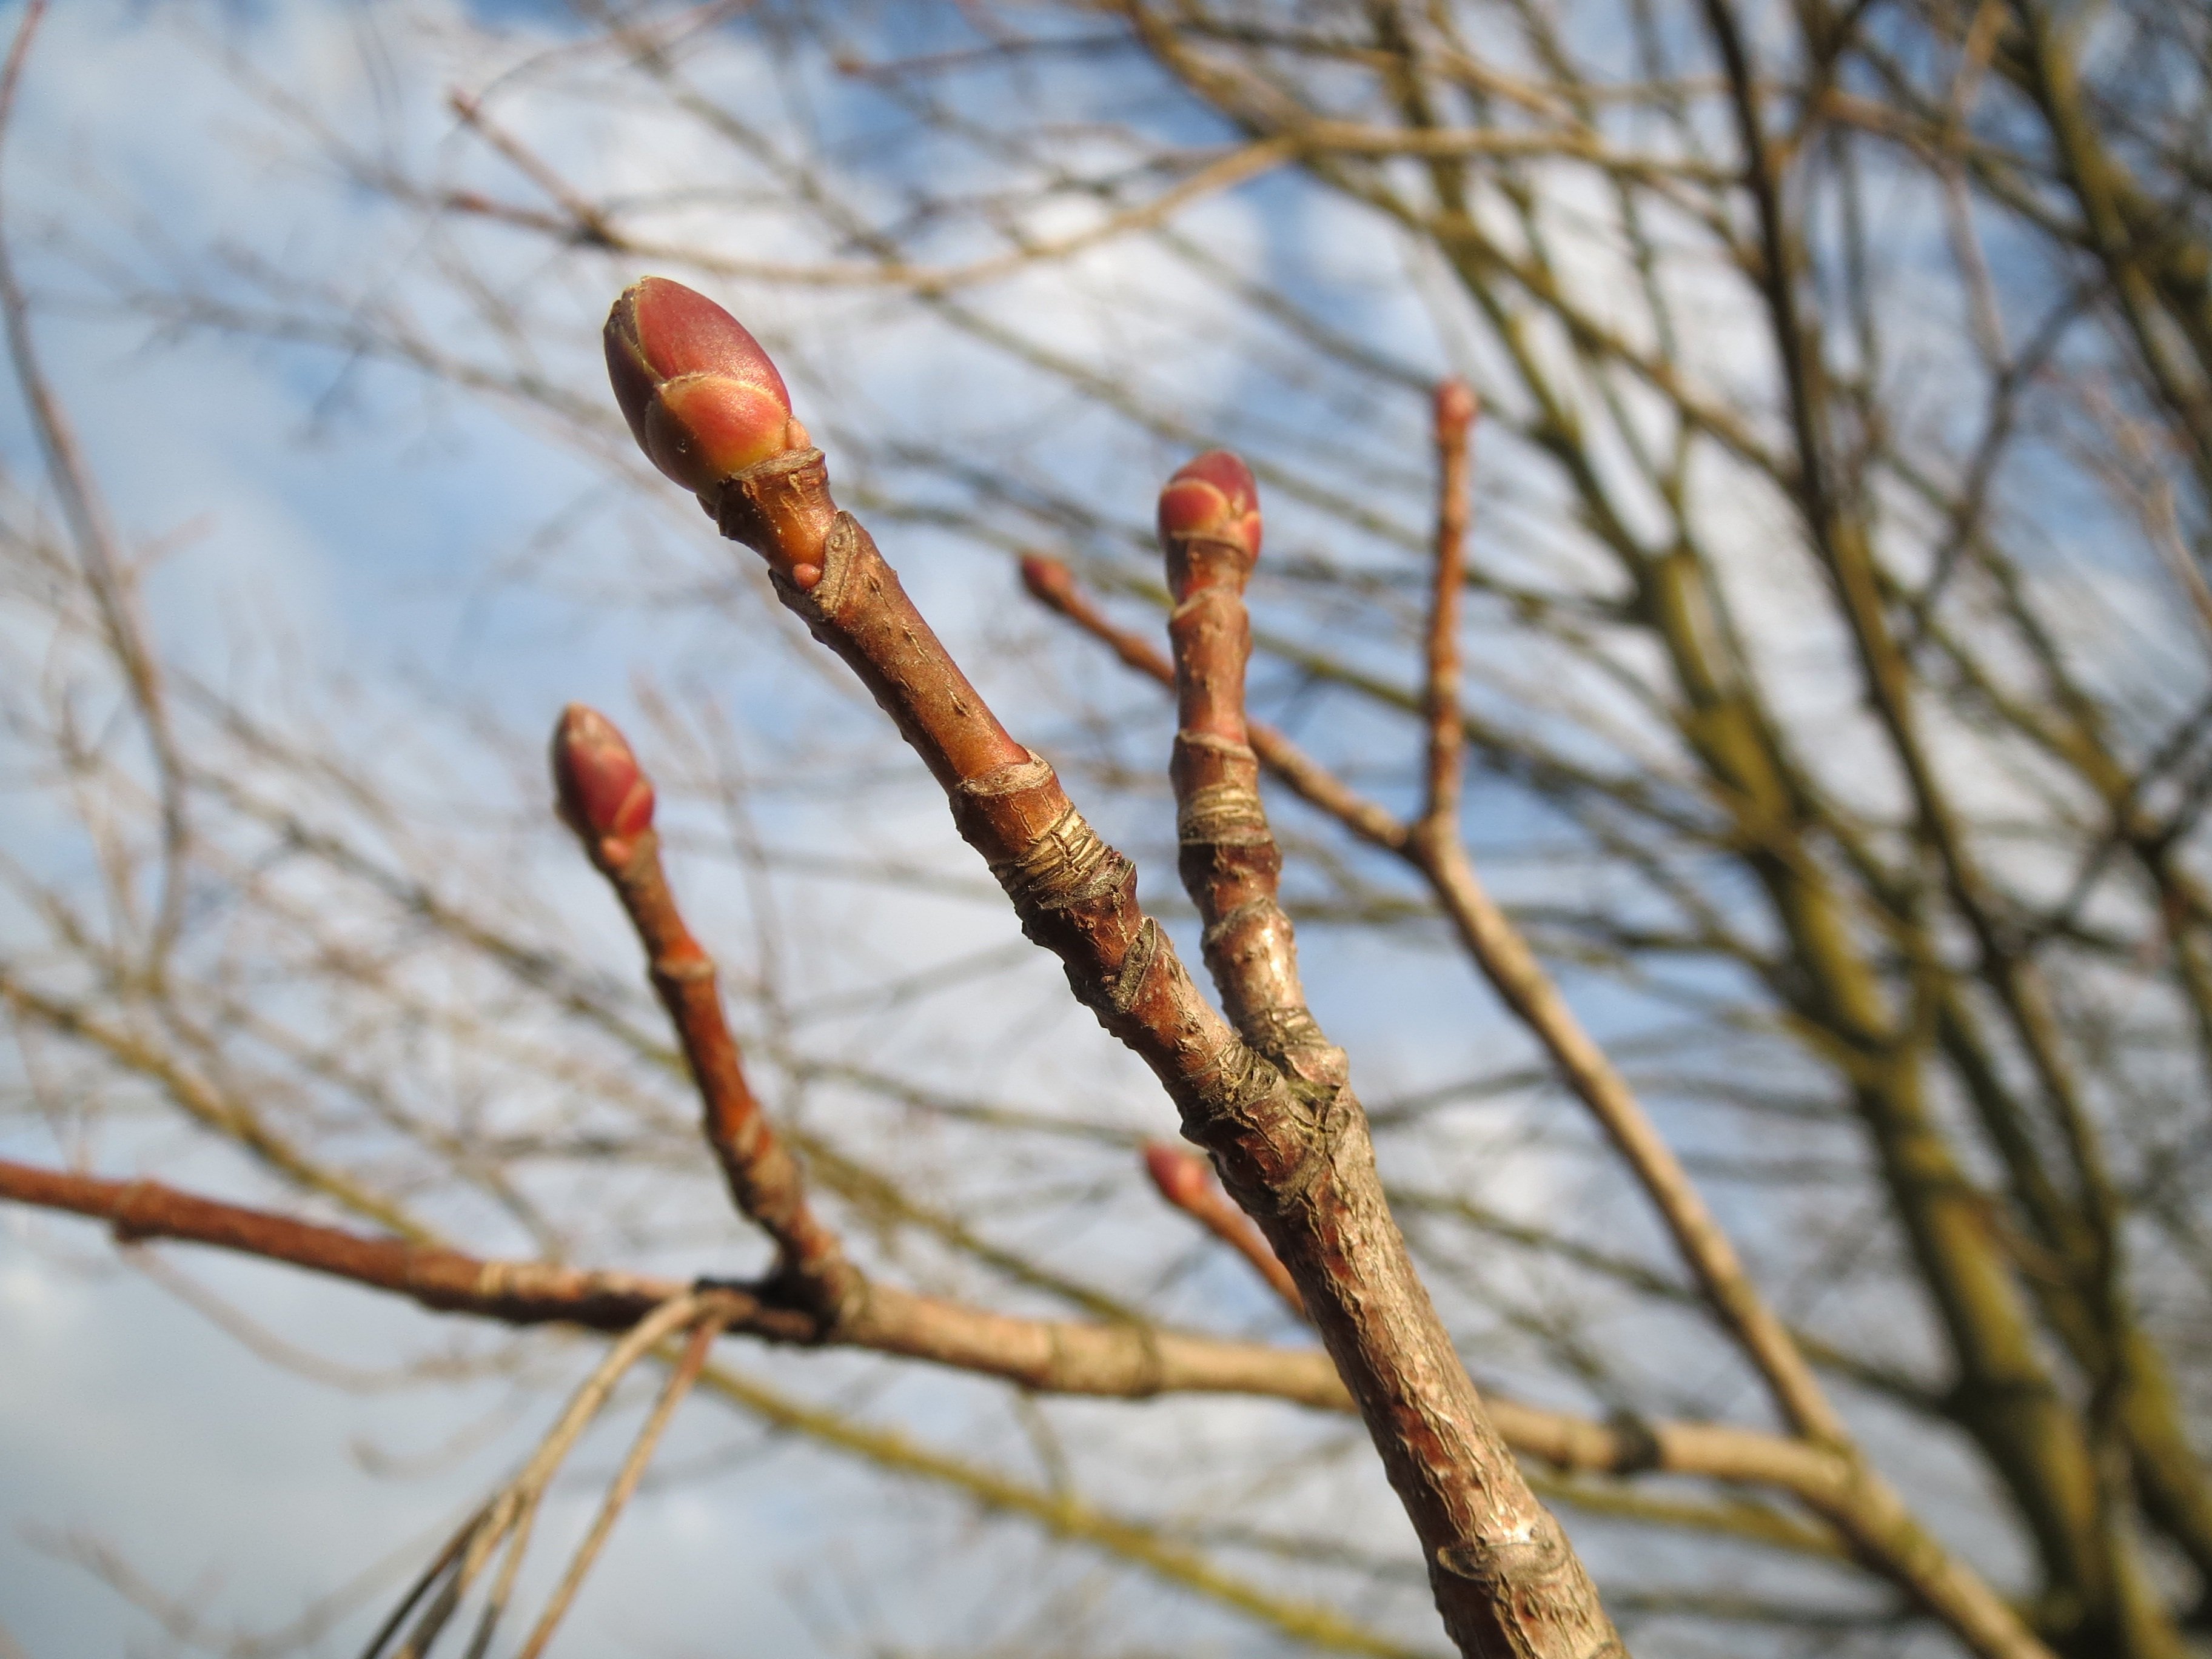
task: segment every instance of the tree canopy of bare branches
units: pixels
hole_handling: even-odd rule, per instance
[[[105,1543],[70,1548],[179,1644],[236,1650],[586,1639],[593,1564],[650,1480],[666,1434],[719,1403],[904,1497],[885,1558],[823,1646],[928,1653],[1972,1653],[1982,1659],[2179,1659],[2212,1640],[2212,9],[2167,0],[1341,0],[1337,3],[599,4],[536,13],[378,8],[309,51],[275,27],[216,17],[173,30],[226,88],[242,165],[347,208],[341,246],[306,236],[192,241],[109,193],[21,207],[24,143],[14,116],[0,278],[23,469],[0,495],[10,815],[0,990],[10,1022],[0,1198],[106,1224],[128,1258],[282,1364],[342,1368],[188,1276],[209,1246],[345,1280],[443,1316],[394,1366],[418,1388],[507,1379],[530,1416],[528,1448],[457,1526],[295,1627],[225,1637]],[[61,319],[92,314],[161,349],[258,354],[315,386],[350,443],[463,419],[518,435],[465,458],[531,477],[465,570],[409,571],[445,621],[508,622],[497,673],[354,674],[241,619],[234,638],[175,620],[217,579],[116,507],[127,478],[47,342]],[[0,93],[0,131],[45,76],[64,76],[82,27],[22,27]],[[762,1514],[775,1485],[662,1455],[670,1482]],[[569,1456],[602,1413],[644,1412],[631,1448],[602,1480]],[[588,1486],[592,1518],[562,1531],[547,1494]]]

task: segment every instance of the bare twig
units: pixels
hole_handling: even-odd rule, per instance
[[[1541,1040],[1568,1081],[1614,1139],[1668,1226],[1710,1304],[1729,1323],[1783,1401],[1807,1412],[1805,1425],[1827,1431],[1812,1437],[1846,1451],[1836,1466],[1851,1471],[1843,1485],[1816,1498],[1809,1486],[1796,1489],[1873,1564],[1963,1633],[1990,1659],[2048,1659],[2047,1653],[1984,1582],[1935,1542],[1898,1497],[1860,1458],[1785,1328],[1762,1300],[1690,1178],[1604,1054],[1586,1035],[1511,922],[1479,882],[1461,843],[1431,842],[1349,790],[1279,734],[1255,724],[1249,728],[1255,753],[1304,798],[1334,815],[1357,835],[1406,859],[1429,879],[1438,902],[1498,991]],[[1033,595],[1110,645],[1127,663],[1165,684],[1175,684],[1175,670],[1140,640],[1113,627],[1079,590],[1063,566],[1031,556],[1024,561],[1024,576]]]
[[[745,1079],[740,1053],[723,1009],[712,960],[685,926],[664,870],[653,824],[653,792],[624,738],[597,711],[572,704],[561,719],[551,748],[559,809],[596,866],[612,884],[645,949],[652,981],[670,1016],[704,1107],[706,1129],[738,1209],[766,1229],[778,1247],[780,1273],[790,1291],[831,1331],[857,1307],[865,1286],[832,1231],[812,1212],[798,1164],[769,1125]]]
[[[104,1219],[126,1243],[172,1239],[239,1251],[405,1296],[428,1308],[523,1325],[554,1322],[623,1332],[684,1291],[680,1282],[649,1275],[476,1258],[453,1250],[363,1236],[180,1192],[155,1181],[112,1181],[0,1160],[0,1200]],[[1353,1402],[1326,1355],[1305,1349],[1243,1344],[1136,1326],[1034,1321],[991,1314],[879,1285],[871,1288],[869,1330],[847,1328],[842,1343],[1006,1379],[1035,1391],[1139,1399],[1177,1392],[1247,1394],[1344,1413]],[[1514,1449],[1559,1469],[1623,1474],[1651,1469],[1787,1490],[1825,1514],[1850,1493],[1856,1474],[1844,1459],[1771,1434],[1715,1425],[1660,1421],[1628,1427],[1492,1396],[1488,1407]],[[797,1310],[765,1304],[742,1285],[714,1280],[709,1285],[720,1328],[769,1341],[814,1346],[817,1329]]]
[[[659,1397],[607,1492],[591,1529],[579,1547],[531,1634],[517,1653],[517,1659],[536,1659],[543,1653],[644,1473],[678,1407],[696,1382],[724,1321],[711,1307],[693,1328],[680,1359],[671,1372]]]
[[[699,330],[653,338],[648,284],[619,303],[609,324],[617,395],[657,460],[685,483],[709,452],[697,438],[677,458],[658,432],[698,432],[711,397],[716,441],[727,455],[759,454],[701,491],[725,532],[763,554],[781,598],[853,669],[952,799],[958,830],[992,866],[1029,936],[1058,955],[1079,997],[1150,1066],[1293,1275],[1428,1553],[1433,1589],[1448,1632],[1468,1654],[1590,1655],[1613,1638],[1574,1551],[1511,1463],[1418,1278],[1382,1198],[1363,1115],[1340,1074],[1295,1077],[1233,1030],[1199,996],[1169,939],[1135,902],[1133,868],[1099,838],[1069,800],[1049,764],[1014,742],[910,601],[865,529],[834,505],[821,453],[811,447],[770,447],[771,413],[755,396],[749,354],[733,343],[726,380],[686,347]],[[1286,1052],[1326,1048],[1285,1028]]]
[[[4,318],[9,355],[52,483],[81,559],[88,587],[143,729],[155,766],[161,821],[163,874],[143,966],[149,978],[158,981],[184,921],[189,829],[183,770],[163,692],[159,663],[138,611],[133,577],[68,417],[43,370],[31,335],[29,302],[19,280],[5,234],[6,214],[0,210],[0,318]],[[0,77],[0,146],[11,129],[16,96],[33,39],[46,9],[46,0],[33,0],[26,7]]]
[[[441,1553],[365,1652],[362,1659],[374,1659],[422,1589],[443,1574],[444,1583],[399,1646],[392,1651],[392,1659],[422,1659],[502,1540],[511,1540],[502,1589],[491,1600],[472,1644],[472,1652],[482,1653],[489,1638],[526,1545],[537,1510],[553,1477],[623,1377],[665,1338],[700,1320],[714,1305],[712,1298],[683,1290],[651,1310],[617,1341],[573,1395],[566,1408],[514,1478],[499,1491]]]
[[[1423,833],[1455,841],[1466,738],[1460,710],[1460,629],[1468,537],[1472,513],[1471,435],[1479,409],[1474,395],[1463,381],[1450,380],[1437,386],[1433,400],[1433,428],[1437,462],[1437,491],[1432,582],[1427,634],[1424,708],[1429,729],[1425,799],[1419,822]]]

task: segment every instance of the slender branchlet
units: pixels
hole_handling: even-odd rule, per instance
[[[1247,718],[1247,738],[1267,769],[1301,799],[1342,823],[1371,843],[1393,852],[1404,853],[1409,829],[1382,806],[1359,795],[1276,727]],[[1082,589],[1064,562],[1030,553],[1020,560],[1021,576],[1030,595],[1110,647],[1126,665],[1172,690],[1176,683],[1175,665],[1149,639],[1115,625]]]
[[[688,1288],[675,1279],[521,1261],[488,1260],[400,1238],[364,1235],[180,1191],[152,1180],[112,1180],[0,1160],[0,1200],[106,1221],[121,1243],[179,1241],[246,1254],[410,1297],[427,1309],[521,1325],[556,1322],[609,1331],[629,1330]],[[997,1377],[1036,1392],[1132,1399],[1181,1392],[1253,1395],[1328,1411],[1350,1412],[1354,1404],[1327,1355],[1311,1350],[1233,1341],[1114,1322],[1042,1321],[1006,1316],[877,1285],[859,1316],[827,1338],[839,1344]],[[1601,1421],[1499,1399],[1491,1403],[1500,1430],[1516,1449],[1559,1470],[1619,1474],[1657,1470],[1785,1489],[1826,1514],[1852,1492],[1854,1470],[1834,1455],[1760,1431],[1698,1423]],[[697,1287],[731,1332],[767,1342],[813,1346],[825,1335],[811,1315],[762,1299],[756,1286],[717,1282]]]
[[[1304,1318],[1304,1304],[1294,1280],[1247,1215],[1232,1203],[1216,1182],[1212,1169],[1201,1157],[1168,1143],[1156,1142],[1145,1146],[1142,1157],[1148,1174],[1162,1197],[1243,1256],[1292,1312]]]
[[[798,1163],[772,1130],[746,1080],[739,1049],[723,1011],[713,962],[685,925],[665,875],[653,823],[655,795],[626,739],[604,715],[579,703],[564,710],[553,737],[550,757],[558,812],[614,889],[645,948],[651,978],[678,1036],[702,1104],[706,1133],[738,1208],[769,1232],[779,1252],[779,1285],[830,1329],[851,1315],[865,1287],[830,1230],[811,1212]]]
[[[1967,1638],[1978,1653],[2028,1659],[2046,1652],[1984,1580],[1942,1549],[1866,1462],[1787,1332],[1760,1296],[1710,1210],[1626,1082],[1582,1028],[1513,924],[1477,878],[1460,838],[1425,834],[1357,793],[1276,730],[1250,721],[1249,739],[1267,769],[1296,793],[1371,844],[1395,852],[1424,876],[1471,954],[1510,1006],[1542,1042],[1565,1079],[1613,1139],[1664,1219],[1710,1303],[1760,1370],[1800,1439],[1791,1443],[1807,1456],[1834,1457],[1844,1477],[1832,1484],[1808,1482],[1795,1488],[1867,1559]],[[1176,684],[1176,668],[1146,640],[1112,623],[1060,562],[1031,554],[1021,563],[1024,583],[1036,599],[1110,647],[1127,664],[1166,686]],[[1518,1449],[1536,1450],[1509,1406],[1495,1413]]]
[[[1344,1056],[1324,1040],[1303,998],[1291,925],[1278,900],[1281,860],[1258,793],[1259,761],[1249,742],[1243,704],[1251,628],[1243,594],[1261,550],[1261,526],[1255,485],[1241,459],[1225,452],[1209,452],[1184,465],[1161,492],[1157,520],[1174,608],[1169,623],[1178,704],[1178,727],[1170,772],[1177,804],[1180,872],[1205,921],[1202,950],[1226,1011],[1249,1043],[1310,1084],[1336,1088],[1346,1080]]]
[[[1468,536],[1472,517],[1472,431],[1480,410],[1474,392],[1463,381],[1453,378],[1438,385],[1433,399],[1433,432],[1438,469],[1432,588],[1427,631],[1424,712],[1428,731],[1425,798],[1420,822],[1426,833],[1442,838],[1456,838],[1465,743],[1460,706],[1461,660],[1459,638]]]
[[[685,338],[750,339],[734,323],[711,331],[685,306],[659,305],[642,288],[623,296],[609,323],[617,390],[648,448],[685,459],[671,475],[696,489],[724,532],[762,554],[781,600],[853,669],[947,792],[960,834],[984,857],[1012,901],[1026,935],[1059,957],[1077,996],[1156,1073],[1180,1111],[1186,1134],[1211,1152],[1230,1191],[1260,1224],[1295,1281],[1425,1546],[1431,1584],[1448,1632],[1465,1653],[1501,1659],[1594,1659],[1621,1650],[1583,1565],[1513,1462],[1452,1347],[1383,1201],[1364,1119],[1327,1045],[1282,1044],[1282,1051],[1322,1062],[1310,1077],[1278,1065],[1206,1005],[1160,927],[1136,904],[1134,867],[1099,838],[1070,802],[1048,763],[1013,742],[913,605],[866,531],[832,501],[820,452],[797,447],[787,416],[781,447],[713,479],[690,465],[711,450],[647,374],[686,359],[655,337],[660,317]],[[1200,475],[1170,507],[1164,527],[1176,536],[1203,535],[1208,489],[1235,508],[1234,479]],[[1257,533],[1233,511],[1215,519],[1227,560],[1256,552]],[[1199,547],[1198,565],[1220,562]]]
[[[1425,878],[1470,954],[1508,1006],[1541,1042],[1566,1080],[1613,1139],[1665,1222],[1711,1304],[1765,1378],[1792,1428],[1826,1443],[1849,1447],[1852,1438],[1778,1317],[1761,1297],[1725,1233],[1626,1082],[1579,1022],[1519,931],[1482,883],[1458,835],[1437,832],[1434,819],[1409,824],[1358,793],[1279,732],[1253,721],[1247,727],[1254,750],[1268,769],[1305,799],[1370,843],[1400,855]],[[1038,599],[1107,644],[1127,664],[1165,685],[1176,685],[1176,669],[1140,638],[1114,625],[1058,562],[1031,555],[1022,562],[1025,585]]]

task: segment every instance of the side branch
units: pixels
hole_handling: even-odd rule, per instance
[[[841,513],[823,544],[820,579],[806,587],[782,573],[812,562],[796,552],[769,562],[781,598],[855,672],[949,791],[957,824],[1006,889],[1026,934],[1059,956],[1076,995],[1162,1079],[1191,1138],[1210,1150],[1229,1185],[1289,1267],[1422,1538],[1446,1627],[1467,1654],[1592,1659],[1620,1650],[1579,1560],[1510,1462],[1419,1281],[1382,1200],[1364,1118],[1348,1089],[1313,1088],[1248,1045],[1201,998],[1162,929],[1136,905],[1134,869],[1091,830],[1039,757],[1011,757],[1009,739],[908,600],[864,529]],[[820,453],[810,451],[749,471],[727,483],[723,524],[774,528],[778,498],[799,499],[823,489]]]
[[[704,1109],[705,1130],[738,1210],[764,1228],[778,1247],[780,1289],[832,1328],[850,1316],[866,1288],[831,1231],[812,1212],[797,1162],[770,1127],[745,1079],[739,1050],[722,1006],[713,961],[687,928],[667,880],[653,827],[654,792],[626,740],[604,716],[581,705],[570,705],[556,729],[551,756],[559,811],[613,888],[643,945],[653,984],[672,1019]]]
[[[1147,1173],[1163,1198],[1243,1256],[1291,1312],[1303,1319],[1306,1311],[1294,1280],[1247,1215],[1219,1188],[1206,1160],[1174,1145],[1155,1142],[1143,1149]]]
[[[1224,1008],[1247,1042],[1310,1086],[1341,1091],[1348,1078],[1345,1056],[1323,1036],[1303,996],[1292,924],[1279,902],[1280,855],[1258,792],[1259,760],[1249,740],[1243,698],[1251,629],[1242,593],[1258,557],[1261,527],[1254,481],[1240,459],[1218,450],[1200,457],[1179,470],[1158,498],[1159,532],[1174,606],[1169,623],[1179,712],[1170,774],[1176,801],[1180,873],[1205,925],[1201,947]]]
[[[1660,1215],[1707,1301],[1751,1358],[1791,1427],[1830,1444],[1849,1444],[1847,1430],[1784,1325],[1760,1295],[1725,1233],[1623,1077],[1583,1028],[1518,930],[1480,880],[1456,830],[1456,817],[1409,824],[1353,790],[1277,729],[1255,720],[1245,726],[1252,750],[1264,766],[1300,797],[1371,845],[1401,857],[1423,876],[1462,943],[1498,994],[1538,1040],[1620,1152]],[[1175,666],[1146,641],[1111,623],[1060,562],[1032,554],[1021,561],[1022,579],[1034,598],[1103,642],[1128,665],[1168,688],[1177,685]]]
[[[1399,855],[1422,874],[1486,977],[1544,1045],[1568,1083],[1610,1134],[1662,1216],[1706,1297],[1756,1363],[1802,1440],[1759,1437],[1804,1462],[1805,1479],[1782,1481],[1838,1531],[1869,1566],[1899,1585],[1987,1659],[2049,1659],[2049,1653],[1993,1589],[1922,1528],[1892,1487],[1864,1462],[1787,1331],[1760,1296],[1699,1194],[1620,1074],[1580,1025],[1510,919],[1479,881],[1458,838],[1425,837],[1377,804],[1358,795],[1278,730],[1255,721],[1246,728],[1261,762],[1291,790],[1370,844]],[[1175,667],[1144,638],[1114,626],[1059,562],[1032,555],[1022,560],[1022,576],[1032,596],[1113,649],[1125,663],[1168,688],[1176,686]],[[1538,1442],[1507,1402],[1492,1401],[1492,1416],[1517,1450],[1543,1458],[1572,1454],[1565,1441]],[[1703,1455],[1670,1442],[1658,1467],[1674,1467],[1674,1457]]]
[[[1427,635],[1424,711],[1428,728],[1423,825],[1440,836],[1456,837],[1466,744],[1460,708],[1461,661],[1459,639],[1468,535],[1472,518],[1471,435],[1478,409],[1474,392],[1463,381],[1451,379],[1436,388],[1432,422],[1439,470],[1431,593]]]
[[[486,1261],[438,1246],[364,1235],[198,1196],[151,1180],[113,1181],[0,1160],[0,1200],[72,1212],[108,1223],[121,1243],[169,1239],[200,1243],[287,1263],[406,1297],[433,1310],[467,1313],[519,1325],[556,1322],[599,1329],[626,1330],[685,1287],[664,1278],[516,1261]]]
[[[699,1287],[726,1317],[726,1331],[779,1344],[841,1346],[938,1364],[1046,1393],[1139,1399],[1170,1394],[1238,1394],[1346,1413],[1354,1404],[1326,1354],[1127,1324],[1044,1321],[1006,1316],[887,1286],[873,1287],[863,1316],[832,1335],[805,1312],[764,1300],[752,1285],[708,1280]],[[123,1243],[173,1240],[232,1250],[406,1297],[428,1309],[522,1325],[556,1322],[611,1332],[629,1330],[689,1288],[665,1277],[475,1257],[448,1249],[353,1232],[187,1193],[154,1181],[112,1181],[0,1160],[0,1200],[105,1221]],[[1634,1428],[1493,1399],[1492,1415],[1516,1449],[1564,1471],[1618,1475],[1660,1471],[1791,1491],[1810,1501],[1838,1488],[1847,1471],[1840,1462],[1771,1435],[1723,1426],[1664,1422]]]

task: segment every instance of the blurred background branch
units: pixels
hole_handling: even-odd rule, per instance
[[[0,1156],[549,1270],[615,1269],[678,1285],[758,1278],[770,1247],[731,1206],[619,911],[552,820],[542,732],[572,699],[607,708],[659,790],[662,846],[768,1119],[802,1164],[823,1223],[871,1279],[1031,1320],[1316,1352],[1292,1314],[1235,1250],[1167,1212],[1141,1151],[1174,1115],[1157,1086],[1071,1006],[910,761],[741,561],[641,465],[605,393],[597,333],[610,295],[648,269],[712,294],[761,334],[870,525],[971,673],[1146,876],[1145,898],[1188,960],[1196,915],[1173,895],[1169,700],[1115,659],[1165,651],[1152,504],[1194,452],[1234,447],[1268,509],[1268,548],[1250,586],[1254,740],[1307,995],[1351,1061],[1415,1261],[1479,1384],[1611,1460],[1558,1471],[1513,1436],[1638,1654],[1942,1653],[1960,1649],[1803,1492],[1668,1472],[1677,1430],[1797,1449],[1729,1321],[1541,1040],[1498,1001],[1433,864],[1449,853],[1524,939],[1578,1029],[1732,1242],[1814,1392],[1945,1553],[2069,1659],[2172,1656],[2212,1622],[2212,937],[2203,809],[2212,794],[2212,11],[2169,0],[65,8],[52,17],[17,95],[0,276],[21,407],[0,430]],[[684,1559],[680,1525],[706,1529],[787,1653],[1428,1652],[1439,1646],[1414,1547],[1354,1425],[1279,1399],[1071,1400],[852,1348],[703,1362],[560,1638],[560,1651],[675,1651],[731,1611]],[[316,1283],[210,1266],[210,1293],[289,1345],[254,1351],[410,1380],[384,1405],[338,1391],[300,1406],[330,1443],[386,1432],[459,1448],[293,1557],[275,1495],[180,1549],[182,1493],[209,1464],[134,1452],[126,1486],[112,1424],[225,1420],[128,1279],[89,1276],[79,1224],[9,1211],[2,1488],[77,1540],[3,1560],[12,1639],[109,1627],[220,1651],[356,1650],[433,1545],[394,1553],[442,1508],[447,1536],[599,1360],[554,1331],[354,1315]],[[1434,386],[1456,376],[1482,410],[1457,595],[1458,832],[1425,864],[1410,827],[1434,818]],[[574,1543],[622,1455],[586,1441],[540,1522]],[[549,1537],[520,1588],[538,1606],[570,1547]],[[378,1561],[386,1575],[324,1617],[301,1613]]]

